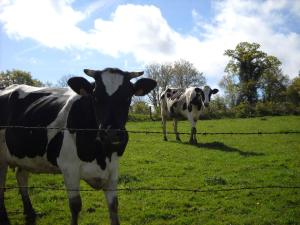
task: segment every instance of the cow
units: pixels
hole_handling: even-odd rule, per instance
[[[203,89],[196,87],[190,87],[185,89],[177,88],[168,88],[164,91],[162,93],[160,97],[161,115],[164,140],[167,141],[166,130],[166,125],[167,119],[173,119],[173,126],[177,141],[181,141],[179,134],[177,130],[178,118],[183,117],[189,120],[191,124],[191,131],[189,143],[193,144],[197,144],[196,132],[196,123],[199,118],[201,110],[206,107],[209,107],[209,103],[212,95],[218,93],[219,89],[212,89],[208,86],[204,86]]]
[[[123,154],[128,141],[128,134],[125,128],[132,96],[143,96],[150,92],[156,85],[156,81],[148,78],[142,78],[133,83],[129,80],[141,76],[144,72],[128,72],[115,68],[107,68],[103,70],[84,69],[84,73],[95,80],[91,82],[82,77],[73,77],[68,80],[69,88],[59,88],[33,87],[25,85],[13,85],[8,87],[0,92],[0,224],[10,224],[4,202],[5,177],[9,166],[16,168],[16,177],[21,195],[25,214],[27,218],[36,218],[36,213],[32,206],[27,189],[29,173],[62,173],[68,197],[71,214],[71,225],[77,225],[79,213],[82,207],[80,192],[80,179],[84,180],[93,188],[98,190],[103,189],[108,206],[111,225],[119,225],[118,208],[118,202],[116,190],[118,179],[118,160]]]

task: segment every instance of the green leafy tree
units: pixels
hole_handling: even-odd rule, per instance
[[[290,102],[297,106],[300,106],[300,73],[299,76],[293,79],[292,83],[291,84],[287,89],[287,96]]]
[[[281,102],[285,100],[286,92],[289,80],[287,76],[283,75],[283,73],[280,67],[281,67],[281,63],[276,57],[272,56],[267,56],[265,60],[266,67],[262,76],[260,80],[260,89],[261,87],[264,102]]]
[[[226,104],[227,105],[232,108],[232,107],[236,106],[239,92],[239,86],[237,82],[237,77],[233,74],[226,74],[219,83],[220,87],[224,89],[225,100]]]
[[[145,114],[145,115],[149,114],[149,107],[146,102],[142,101],[136,101],[131,107],[132,114],[133,113],[138,114]]]
[[[33,79],[30,73],[31,72],[28,72],[20,70],[15,70],[8,70],[5,72],[0,72],[0,88],[4,88],[9,86],[13,84],[25,84],[38,87],[43,86],[43,83],[40,81],[36,79]]]
[[[239,80],[239,93],[238,102],[247,102],[253,104],[257,102],[258,98],[258,93],[257,91],[259,87],[259,82],[267,66],[266,61],[267,54],[259,50],[260,45],[256,43],[240,42],[234,50],[229,49],[225,51],[225,55],[230,57],[230,60],[226,67],[225,71],[230,74],[237,75]]]

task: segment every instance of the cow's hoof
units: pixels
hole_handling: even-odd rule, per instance
[[[190,140],[189,143],[193,145],[197,145],[197,140]]]
[[[178,138],[176,138],[176,141],[181,142],[181,140],[178,136]]]
[[[168,140],[165,136],[163,140],[165,141],[169,141]]]

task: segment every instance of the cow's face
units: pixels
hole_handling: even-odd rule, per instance
[[[130,81],[132,79],[142,75],[144,72],[126,72],[118,69],[110,68],[102,70],[95,70],[85,69],[84,72],[95,80],[95,84],[92,84],[83,78],[71,78],[68,83],[71,88],[80,95],[86,95],[92,97],[94,101],[94,109],[99,128],[104,129],[125,129],[125,125],[127,120],[130,103],[133,95],[139,96],[143,96],[149,93],[156,86],[156,82],[151,79],[143,78],[134,83]]]
[[[211,99],[211,95],[214,94],[218,93],[219,90],[217,89],[212,89],[208,86],[205,86],[202,91],[203,91],[202,96],[204,106],[207,107],[209,106],[209,103]]]

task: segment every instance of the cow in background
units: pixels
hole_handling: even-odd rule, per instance
[[[203,89],[196,87],[190,87],[186,89],[173,88],[169,88],[164,91],[161,95],[160,99],[161,109],[162,124],[163,130],[164,140],[167,141],[166,130],[166,125],[167,119],[173,119],[173,124],[174,132],[176,136],[176,140],[181,141],[177,129],[178,120],[181,116],[189,120],[191,124],[191,133],[189,142],[192,144],[197,144],[196,132],[197,134],[196,125],[197,121],[199,118],[201,110],[206,107],[209,107],[209,103],[211,99],[211,95],[218,93],[218,89],[212,89],[208,86],[204,86]]]
[[[132,96],[143,96],[150,92],[157,85],[153,79],[142,78],[133,83],[129,80],[141,76],[144,72],[127,72],[113,68],[108,68],[103,70],[96,70],[84,69],[85,74],[93,78],[95,82],[91,83],[83,77],[73,77],[68,80],[69,88],[40,88],[23,85],[13,85],[0,91],[0,224],[10,224],[4,202],[5,183],[8,166],[17,168],[16,176],[23,203],[25,215],[29,218],[35,218],[36,214],[32,206],[27,190],[29,173],[62,173],[67,191],[71,216],[71,225],[78,225],[78,216],[82,206],[80,194],[80,179],[86,181],[92,188],[104,190],[109,211],[111,225],[119,225],[117,192],[116,191],[118,178],[118,161],[125,149],[128,141],[128,134],[125,129]],[[38,129],[24,129],[19,127],[38,127]],[[52,127],[59,129],[44,129]]]

